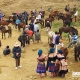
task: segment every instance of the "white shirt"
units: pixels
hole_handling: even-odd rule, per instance
[[[40,30],[39,29],[39,28],[38,24],[34,24],[34,31]]]
[[[41,15],[39,13],[38,18],[39,19],[41,19]]]

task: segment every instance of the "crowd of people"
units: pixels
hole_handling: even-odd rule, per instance
[[[58,46],[61,45],[62,47],[64,46],[63,42],[60,41],[60,33],[56,31],[54,36],[52,36],[51,43],[49,45],[49,51],[47,55],[46,56],[41,48],[38,52],[37,63],[37,65],[36,72],[39,73],[39,76],[41,79],[42,75],[43,72],[46,77],[47,75],[47,71],[50,72],[50,76],[52,77],[57,76],[61,77],[65,77],[65,75],[68,71],[68,67],[66,66],[68,66],[65,56],[63,54],[62,50],[60,50]],[[33,44],[36,43],[36,40],[38,44],[40,40],[41,42],[41,36],[40,29],[38,24],[35,20],[37,19],[41,19],[41,15],[43,14],[39,13],[38,17],[36,18],[33,23],[31,22],[28,26],[27,23],[28,24],[26,20],[26,26],[26,27],[24,31],[23,30],[22,34],[19,35],[18,40],[20,42],[16,42],[11,51],[11,49],[10,49],[8,45],[6,47],[3,51],[3,54],[6,55],[10,54],[11,52],[12,51],[13,55],[13,59],[14,57],[16,61],[15,69],[21,68],[22,66],[20,64],[20,59],[22,51],[22,48],[23,50],[26,46],[27,44],[27,46],[30,45],[32,39]],[[72,43],[71,41],[67,48],[69,48],[71,45],[76,43],[78,38],[78,36],[74,33],[73,32],[72,39]],[[47,23],[46,28],[48,32],[51,28],[51,26],[48,20]],[[65,8],[65,11],[69,12],[70,8],[68,4]],[[20,22],[19,16],[16,21],[16,27]],[[0,15],[0,20],[2,19],[2,15]],[[27,15],[27,13],[25,12],[22,14]],[[42,7],[41,10],[42,12]],[[27,21],[27,16],[26,19]],[[74,9],[75,11],[75,8]]]
[[[55,51],[54,44],[52,43],[50,44],[49,45],[49,49],[50,47],[48,55],[45,55],[43,51],[43,50],[40,49],[38,52],[37,63],[37,67],[36,72],[39,73],[39,77],[42,78],[42,74],[43,72],[45,76],[47,76],[47,72],[48,70],[51,74],[50,77],[54,77],[57,76],[61,77],[65,77],[65,75],[68,71],[67,65],[68,66],[67,62],[63,54],[62,50],[58,50],[56,54]],[[47,60],[47,64],[46,62]]]

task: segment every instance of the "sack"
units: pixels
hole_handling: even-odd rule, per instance
[[[18,42],[19,40],[21,43],[22,38],[22,35],[21,34],[18,38]]]

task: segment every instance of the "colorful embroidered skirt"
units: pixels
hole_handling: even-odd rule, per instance
[[[56,64],[55,68],[55,72],[59,71],[59,64]]]
[[[36,72],[39,73],[45,73],[46,71],[45,64],[42,64],[38,63]]]
[[[55,63],[53,63],[49,62],[49,72],[55,72]]]

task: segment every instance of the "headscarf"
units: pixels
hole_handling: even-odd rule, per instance
[[[40,57],[41,56],[43,51],[40,49],[38,52],[38,56]]]
[[[50,48],[50,53],[54,53],[54,48]]]
[[[62,54],[62,50],[58,50],[58,53]]]

